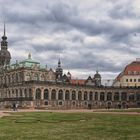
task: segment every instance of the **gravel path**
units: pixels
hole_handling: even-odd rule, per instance
[[[97,109],[99,110],[88,110],[84,109],[76,110],[31,110],[27,109],[27,110],[22,109],[22,110],[15,111],[16,112],[52,112],[67,113],[88,113],[103,114],[120,114],[124,115],[122,114],[131,115],[140,115],[140,113],[138,112],[115,112],[115,109],[114,111],[113,109],[114,112],[108,112],[104,110],[100,109],[102,110]],[[10,110],[1,110],[0,113],[0,117],[7,116],[11,115],[8,113],[13,113],[14,111]]]

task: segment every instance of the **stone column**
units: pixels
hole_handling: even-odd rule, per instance
[[[63,99],[65,102],[65,90],[63,90]]]
[[[51,100],[51,89],[47,89],[49,90],[49,100]]]
[[[114,92],[112,92],[112,101],[114,101]]]
[[[83,91],[81,91],[82,93],[82,102],[84,99],[84,95]]]
[[[137,93],[134,93],[134,101],[137,101]]]
[[[24,88],[22,88],[22,97],[24,98],[25,97]],[[35,96],[35,93],[34,94]]]
[[[92,95],[93,93],[92,100],[95,101],[95,93],[93,91]]]
[[[87,99],[89,102],[89,92],[87,92]]]
[[[119,101],[121,101],[121,93],[119,91]]]
[[[129,101],[129,94],[131,93],[127,93],[126,97],[127,95],[127,101]]]
[[[36,91],[34,86],[32,89],[32,92],[33,100],[35,100],[35,95]],[[22,95],[23,93],[23,88],[22,90]]]
[[[78,100],[78,91],[76,91],[76,100]]]
[[[31,107],[34,108],[35,106],[35,101],[34,103],[35,99],[35,95],[36,91],[35,87],[32,87],[32,95],[33,101],[31,101]],[[22,93],[23,95],[23,91],[22,89]]]
[[[105,91],[104,96],[105,96],[104,101],[107,101],[107,93]]]
[[[56,100],[58,100],[58,90],[56,90]]]
[[[44,98],[44,88],[41,88],[41,100],[45,99]]]
[[[100,93],[98,91],[98,101],[100,101]]]
[[[72,92],[73,91],[69,90],[70,100],[72,100]]]

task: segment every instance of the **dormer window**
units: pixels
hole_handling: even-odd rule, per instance
[[[131,73],[131,71],[128,71],[129,76]]]
[[[137,72],[137,71],[133,71],[133,72],[136,76]]]

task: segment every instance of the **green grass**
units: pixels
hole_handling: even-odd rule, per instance
[[[101,109],[93,110],[93,112],[135,112],[140,113],[140,109],[139,108],[135,109],[137,108],[133,109]]]
[[[65,113],[33,112],[27,113],[12,113],[12,116],[6,116],[0,119],[0,140],[139,140],[140,138],[140,116],[132,115],[116,115],[106,114],[84,113]]]

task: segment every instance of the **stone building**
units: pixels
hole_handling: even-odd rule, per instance
[[[140,87],[140,59],[136,59],[136,61],[134,61],[127,65],[123,71],[117,76],[113,84],[114,87]]]
[[[61,60],[58,61],[58,66],[55,71],[46,67],[42,65],[38,62],[32,59],[31,54],[29,54],[27,59],[19,62],[17,60],[14,64],[10,64],[11,56],[8,50],[8,45],[7,38],[5,32],[5,26],[4,29],[4,34],[2,38],[1,44],[0,57],[0,108],[9,107],[14,103],[17,103],[19,107],[24,108],[33,108],[56,109],[70,109],[93,108],[104,108],[109,107],[116,108],[120,106],[125,108],[126,107],[140,107],[140,88],[114,87],[105,87],[101,85],[101,76],[97,70],[96,74],[92,77],[90,76],[86,79],[73,79],[71,73],[63,74],[63,70],[61,66]]]

